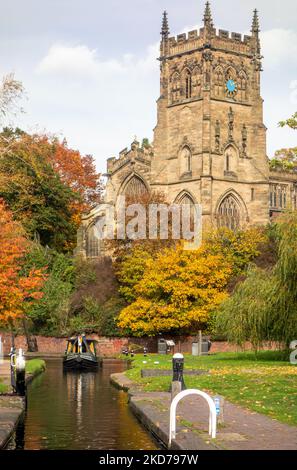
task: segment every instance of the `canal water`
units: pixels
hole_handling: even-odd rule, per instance
[[[76,450],[85,449],[108,450],[153,450],[158,449],[158,445],[154,440],[142,427],[130,411],[127,402],[127,394],[114,388],[109,381],[110,374],[124,371],[126,367],[125,363],[106,363],[96,372],[63,372],[62,360],[48,360],[46,372],[37,377],[28,387],[28,402],[27,411],[23,422],[19,426],[9,446],[10,449],[46,449],[50,450],[63,449]]]

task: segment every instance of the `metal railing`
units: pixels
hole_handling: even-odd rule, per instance
[[[169,436],[169,449],[173,440],[176,436],[176,409],[178,404],[181,400],[187,396],[192,395],[196,395],[200,396],[206,400],[209,406],[210,413],[209,414],[209,435],[214,439],[216,438],[217,418],[216,411],[216,407],[214,402],[212,398],[206,393],[199,390],[194,389],[190,389],[181,392],[177,395],[175,397],[172,401],[170,408],[170,413]]]

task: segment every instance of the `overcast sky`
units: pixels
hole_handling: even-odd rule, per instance
[[[164,9],[168,10],[171,34],[175,35],[201,26],[205,0],[9,0],[0,0],[0,75],[12,72],[22,81],[27,92],[27,99],[25,103],[26,114],[15,122],[27,130],[43,130],[65,136],[72,147],[95,156],[99,171],[105,171],[105,160],[130,144],[136,134],[139,140],[145,137],[152,139],[152,130],[156,123],[156,102],[159,92],[159,66],[157,61],[160,32],[161,16]],[[278,129],[277,124],[279,120],[287,118],[297,110],[297,0],[212,0],[211,7],[216,27],[244,33],[250,31],[253,9],[258,8],[261,22],[264,71],[262,81],[262,95],[265,101],[265,123],[268,128],[268,153],[271,157],[276,149],[297,145],[297,131]]]

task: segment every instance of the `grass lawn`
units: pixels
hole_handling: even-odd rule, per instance
[[[26,362],[26,373],[35,375],[45,370],[46,365],[44,360],[40,359],[32,359]]]
[[[0,394],[2,393],[6,393],[8,390],[8,386],[2,382],[1,378],[0,380]]]
[[[278,359],[282,356],[278,352],[264,351],[259,353],[256,361],[254,353],[220,353],[207,356],[195,357],[185,354],[185,368],[194,369],[208,369],[211,374],[194,377],[185,375],[185,382],[188,388],[197,388],[222,395],[231,402],[238,404],[255,411],[265,414],[282,422],[297,426],[297,366]],[[141,378],[140,371],[145,368],[156,368],[171,369],[172,357],[152,354],[145,358],[141,355],[135,357],[132,363],[132,368],[125,373],[130,379],[142,385],[145,391],[168,391],[171,379],[170,377]],[[148,361],[144,365],[143,361]],[[157,360],[158,364],[154,364]]]
[[[26,361],[26,374],[29,374],[36,375],[41,372],[45,370],[46,365],[44,360],[40,359],[33,359]],[[10,391],[10,386],[6,384],[3,383],[2,379],[0,379],[0,395],[4,393],[6,393]]]

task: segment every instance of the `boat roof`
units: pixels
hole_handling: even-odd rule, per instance
[[[78,336],[74,336],[70,338],[68,338],[67,342],[72,342],[77,340],[79,336],[82,336],[83,339],[87,342],[95,342],[95,343],[99,341],[96,340],[91,338],[87,338],[83,335],[78,335]]]

